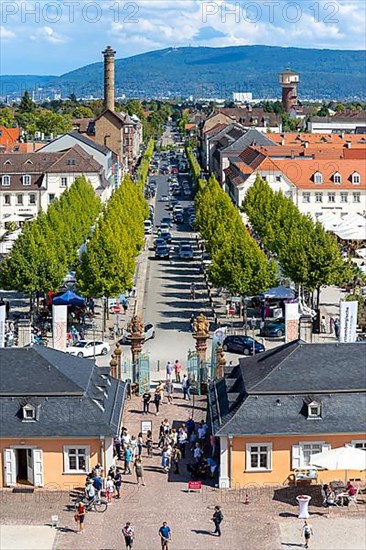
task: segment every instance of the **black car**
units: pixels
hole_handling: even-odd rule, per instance
[[[230,335],[225,338],[223,343],[223,347],[224,351],[232,352],[247,355],[253,355],[253,338],[247,336],[237,335]],[[265,347],[261,343],[254,339],[254,345],[255,353],[260,353],[265,351]]]
[[[164,239],[165,243],[171,243],[172,237],[171,233],[169,232],[165,233],[163,233],[160,238]]]
[[[155,258],[157,258],[164,259],[169,258],[169,247],[166,245],[161,245],[156,248],[155,254]]]
[[[162,246],[166,246],[166,241],[161,237],[160,237],[156,239],[155,240],[153,245],[155,250],[157,248]]]
[[[183,214],[181,212],[177,212],[174,217],[174,220],[176,224],[182,224],[184,220]]]

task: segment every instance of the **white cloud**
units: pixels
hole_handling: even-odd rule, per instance
[[[16,34],[12,31],[8,29],[7,30],[4,26],[0,26],[0,39],[3,40],[10,40],[16,37]]]
[[[63,36],[55,32],[51,27],[47,26],[42,27],[37,29],[35,33],[29,37],[33,40],[43,40],[52,44],[61,44],[67,42],[68,40],[66,36]]]

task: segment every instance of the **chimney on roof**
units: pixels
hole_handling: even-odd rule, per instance
[[[286,142],[285,139],[282,139],[281,141],[281,145],[284,146],[285,146]]]
[[[293,150],[291,150],[291,159],[294,159],[295,157],[295,151]]]
[[[345,133],[343,130],[341,133],[341,138],[344,139],[345,137]]]
[[[307,147],[308,149],[309,143],[308,141],[304,141],[304,146],[305,150]]]
[[[346,147],[349,149],[353,148],[352,147],[352,143],[351,141],[347,141],[346,143]]]
[[[104,109],[107,109],[113,111],[115,110],[115,56],[116,52],[110,47],[112,46],[108,46],[102,53],[104,57]]]

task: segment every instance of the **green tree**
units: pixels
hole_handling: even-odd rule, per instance
[[[34,111],[36,107],[35,103],[34,103],[30,97],[28,90],[25,90],[19,105],[18,110],[21,113],[30,113]]]
[[[16,122],[14,112],[14,110],[9,107],[4,107],[6,108],[0,109],[0,126],[4,126],[7,128],[12,128],[14,127]]]

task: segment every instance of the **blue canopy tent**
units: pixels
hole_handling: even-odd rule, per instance
[[[61,295],[54,298],[53,300],[53,304],[56,305],[64,305],[68,306],[72,305],[74,306],[81,307],[85,305],[85,300],[71,291],[66,291],[65,293]]]

